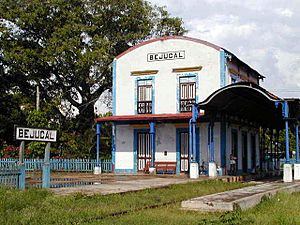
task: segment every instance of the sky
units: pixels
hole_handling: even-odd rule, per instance
[[[261,85],[270,91],[281,97],[300,97],[300,0],[194,0],[148,0],[152,3],[161,6],[166,6],[167,11],[173,16],[181,17],[188,32],[185,36],[202,39],[220,46],[228,50],[234,54],[240,59],[266,77]]]

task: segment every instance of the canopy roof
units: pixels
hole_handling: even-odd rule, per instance
[[[167,121],[188,122],[191,117],[192,117],[192,114],[193,113],[190,112],[186,113],[166,114],[147,114],[127,115],[123,115],[113,116],[98,118],[95,120],[98,122],[122,122],[128,124],[132,124],[149,122],[153,121],[160,122],[160,121],[167,122]]]
[[[207,115],[216,113],[220,113],[232,116],[236,116],[240,118],[245,119],[251,122],[255,122],[259,124],[264,127],[275,128],[283,128],[283,119],[281,111],[281,105],[277,108],[274,102],[282,100],[278,97],[267,91],[263,88],[253,83],[249,82],[239,82],[224,87],[218,90],[213,93],[204,101],[198,104],[198,108],[205,110],[205,114]]]

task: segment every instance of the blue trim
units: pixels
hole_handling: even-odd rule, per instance
[[[215,160],[214,144],[214,122],[212,122],[211,127],[211,162],[214,162]]]
[[[149,134],[150,130],[148,129],[134,129],[133,147],[134,149],[133,153],[134,155],[134,163],[133,161],[134,165],[133,171],[136,175],[137,171],[137,166],[138,162],[137,155],[137,133],[140,132],[148,132]]]
[[[225,168],[226,166],[226,144],[227,140],[226,135],[226,121],[221,121],[221,129],[220,133],[221,131],[220,137],[221,135],[221,147],[220,145],[221,151],[221,167]]]
[[[179,175],[180,175],[180,171],[181,167],[180,162],[180,133],[183,132],[189,132],[189,128],[176,128],[176,174]],[[200,166],[201,157],[200,146],[200,129],[198,128],[196,128],[196,159],[199,163]]]
[[[296,135],[295,133],[296,137],[296,161],[298,164],[299,160],[299,125],[297,122],[296,127],[296,131],[295,129]]]
[[[113,115],[116,115],[116,66],[117,62],[115,58],[113,61],[112,74],[113,81],[112,82],[112,111]]]
[[[136,174],[136,171],[133,169],[115,169],[114,173],[115,171],[115,173],[130,174]]]
[[[225,54],[224,50],[220,50],[220,86],[221,88],[225,86],[226,85],[225,70]]]
[[[112,168],[113,172],[112,170],[113,173],[115,169],[115,164],[116,160],[115,160],[116,144],[116,125],[114,122],[112,125]]]
[[[207,142],[208,140],[207,145],[207,161],[210,162],[211,148],[211,136],[210,123],[208,123],[207,132],[208,132],[207,136],[208,138]]]
[[[100,166],[99,162],[100,164],[100,159],[99,161],[100,157],[100,135],[101,125],[102,124],[98,123],[96,125],[96,166],[98,167]]]
[[[155,76],[140,76],[142,77],[137,77],[135,78],[134,97],[134,113],[136,116],[137,112],[137,89],[138,81],[143,80],[151,80],[152,84],[152,114],[155,114]]]
[[[290,162],[289,149],[289,126],[288,121],[289,113],[289,109],[287,101],[284,101],[283,107],[284,113],[285,124],[285,128],[286,144],[286,163],[289,163]]]
[[[180,78],[187,77],[195,77],[196,79],[196,103],[199,102],[199,73],[197,72],[188,72],[184,73],[178,73],[176,79],[177,77],[176,92],[176,109],[178,114],[180,111],[180,103],[179,105],[180,99]]]
[[[151,165],[152,169],[154,167],[155,159],[156,141],[155,142],[156,137],[155,122],[150,122],[150,130],[151,146],[151,151],[152,155],[151,160]]]

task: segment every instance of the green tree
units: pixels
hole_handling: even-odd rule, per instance
[[[75,128],[82,134],[93,126],[94,114],[94,103],[104,91],[111,88],[111,64],[114,57],[134,45],[149,38],[166,35],[181,35],[185,32],[182,21],[179,17],[171,17],[164,8],[151,5],[148,1],[140,0],[49,0],[45,1],[37,0],[0,0],[0,54],[4,73],[17,76],[19,80],[25,80],[24,86],[18,88],[25,93],[32,89],[31,95],[36,85],[40,85],[42,105],[47,105],[51,100],[59,95],[62,101],[78,109]],[[60,117],[66,116],[57,108],[55,112]]]

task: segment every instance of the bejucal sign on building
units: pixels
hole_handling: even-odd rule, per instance
[[[57,136],[57,131],[55,130],[42,129],[36,128],[32,128],[16,127],[15,132],[15,136],[16,140],[27,141],[35,141],[52,142],[56,142]]]
[[[183,50],[179,50],[181,51],[171,51],[167,52],[149,53],[147,55],[147,60],[148,62],[159,61],[170,60],[181,59],[185,59],[185,51]]]

